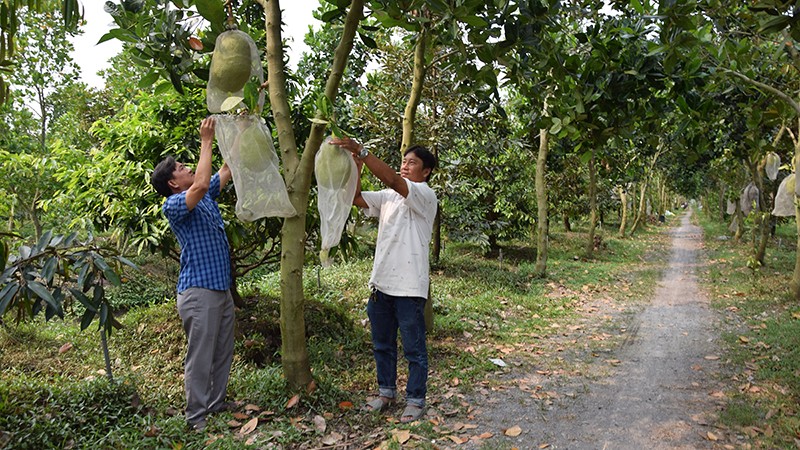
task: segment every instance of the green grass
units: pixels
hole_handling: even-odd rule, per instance
[[[144,275],[128,276],[131,284],[117,292],[128,311],[119,318],[125,328],[115,331],[109,342],[116,384],[110,385],[102,374],[104,364],[95,327],[80,332],[71,315],[67,320],[6,325],[0,332],[0,390],[4,407],[25,411],[25,415],[0,413],[0,442],[11,448],[28,448],[24,442],[79,448],[259,448],[308,446],[335,431],[358,446],[375,446],[390,440],[392,431],[412,430],[417,448],[433,448],[431,442],[443,436],[428,420],[409,425],[387,422],[386,417],[363,415],[356,411],[367,396],[375,394],[374,367],[365,310],[372,260],[368,258],[336,264],[327,268],[308,266],[304,275],[308,351],[315,384],[295,392],[287,387],[280,362],[279,277],[277,273],[254,273],[240,279],[240,291],[247,305],[237,312],[236,350],[229,388],[230,397],[240,403],[239,417],[227,412],[210,418],[208,433],[188,433],[183,422],[183,356],[185,340],[173,299],[158,300],[174,269],[162,261],[143,261]],[[577,309],[599,297],[614,296],[633,305],[652,294],[662,266],[656,256],[665,243],[663,228],[653,227],[634,237],[621,240],[608,234],[592,259],[583,258],[585,233],[553,231],[546,279],[534,276],[535,250],[526,242],[505,242],[503,258],[486,258],[478,247],[446,241],[441,261],[432,269],[432,292],[435,323],[429,335],[431,374],[429,381],[429,405],[456,417],[465,417],[469,409],[459,400],[481,382],[490,383],[498,368],[488,359],[501,357],[514,359],[515,364],[542,367],[565,367],[578,363],[565,356],[550,357],[557,350],[544,347],[546,338],[572,323]],[[242,424],[260,416],[258,428],[247,436],[236,434]],[[96,412],[92,409],[109,396],[114,398]],[[406,364],[398,364],[402,387]],[[319,417],[325,420],[326,431],[317,430]],[[286,407],[296,393],[300,395],[298,404]],[[147,270],[158,270],[149,279]],[[68,342],[72,348],[59,351]],[[387,448],[401,448],[396,442]]]
[[[732,372],[728,376],[737,390],[728,393],[729,401],[719,418],[722,424],[751,439],[754,448],[786,448],[795,446],[800,427],[797,405],[800,398],[800,307],[793,299],[789,286],[795,262],[796,231],[793,221],[781,220],[768,246],[764,266],[753,270],[746,265],[752,254],[752,245],[748,234],[738,243],[722,237],[728,236],[727,224],[711,220],[702,214],[699,220],[705,231],[705,247],[710,264],[702,278],[715,306],[723,313],[730,331],[723,336],[726,347],[727,368]]]

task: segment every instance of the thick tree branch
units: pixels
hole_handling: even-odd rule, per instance
[[[758,81],[754,80],[743,74],[734,70],[728,69],[722,69],[723,72],[730,74],[739,78],[750,84],[773,94],[785,101],[787,103],[793,108],[798,116],[800,116],[800,104],[787,94],[780,90],[774,87]]]

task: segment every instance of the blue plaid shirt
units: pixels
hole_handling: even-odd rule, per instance
[[[210,181],[209,190],[191,212],[186,205],[186,192],[174,194],[167,198],[162,209],[181,247],[179,280],[177,287],[178,294],[191,287],[198,287],[213,290],[224,291],[229,289],[231,284],[231,273],[229,247],[220,210],[215,200],[220,195],[220,185],[219,174],[215,174]]]

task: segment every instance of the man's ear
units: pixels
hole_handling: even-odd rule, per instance
[[[423,175],[426,180],[427,180],[432,172],[433,169],[429,168],[424,168],[423,171]]]
[[[174,191],[177,189],[179,189],[179,185],[176,183],[174,179],[172,179],[167,182],[167,183],[170,188]]]

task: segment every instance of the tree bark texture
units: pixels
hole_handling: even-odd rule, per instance
[[[548,195],[546,181],[547,160],[549,149],[549,136],[547,128],[539,129],[539,145],[537,159],[535,178],[535,184],[537,204],[537,248],[536,261],[534,271],[537,276],[543,277],[546,275],[549,240]],[[547,107],[545,103],[545,111]]]
[[[586,251],[587,258],[592,258],[595,245],[595,238],[597,222],[597,188],[596,175],[595,156],[596,150],[592,149],[591,157],[589,161],[589,186],[590,214],[588,240]]]
[[[281,308],[282,364],[286,381],[294,388],[308,385],[312,380],[305,333],[303,281],[303,267],[305,256],[305,225],[315,156],[326,131],[325,124],[313,124],[301,158],[298,154],[296,138],[292,126],[291,113],[287,98],[281,34],[281,12],[278,0],[258,0],[265,10],[269,93],[270,101],[278,134],[278,139],[284,170],[284,175],[290,200],[297,212],[296,216],[285,219],[282,227],[281,272]],[[336,97],[345,67],[353,45],[353,40],[359,23],[363,15],[363,0],[353,0],[345,21],[341,40],[334,53],[334,59],[325,89],[325,95],[332,102]]]

